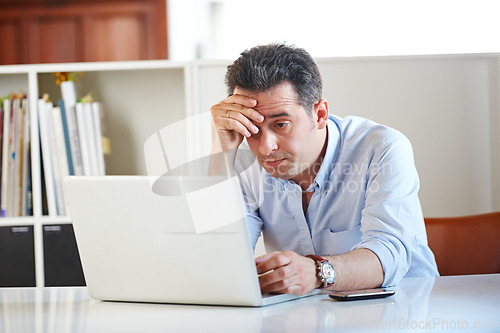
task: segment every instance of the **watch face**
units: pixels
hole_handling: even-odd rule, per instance
[[[332,284],[335,280],[335,271],[333,267],[330,263],[324,263],[321,268],[322,272],[322,275],[325,280],[326,283],[328,284]]]

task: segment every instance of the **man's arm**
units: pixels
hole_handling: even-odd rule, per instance
[[[384,274],[382,266],[379,259],[375,253],[368,249],[360,248],[338,256],[326,256],[326,257],[334,267],[337,275],[336,277],[335,284],[332,288],[334,290],[355,290],[379,287],[384,282]]]
[[[315,262],[311,259],[300,255],[292,251],[284,251],[267,254],[256,259],[257,271],[260,274],[259,279],[262,293],[288,293],[300,295],[306,294],[321,286],[321,281],[317,275]],[[371,250],[360,248],[341,255],[333,256],[322,256],[326,259],[334,266],[336,273],[336,277],[335,284],[328,290],[351,290],[372,288],[380,286],[384,279],[384,275],[381,263],[376,255]]]

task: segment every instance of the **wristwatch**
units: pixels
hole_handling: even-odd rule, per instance
[[[336,273],[334,268],[332,264],[327,260],[319,256],[315,255],[307,255],[306,257],[310,258],[314,260],[316,264],[318,276],[320,277],[323,284],[322,288],[327,288],[333,286],[335,282]]]

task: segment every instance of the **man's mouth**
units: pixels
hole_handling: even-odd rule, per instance
[[[273,160],[266,160],[264,161],[264,165],[270,168],[277,168],[281,163],[285,161],[284,157],[283,159]]]

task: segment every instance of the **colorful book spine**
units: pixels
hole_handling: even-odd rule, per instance
[[[7,217],[8,199],[8,180],[9,172],[8,168],[9,162],[9,146],[11,109],[11,103],[10,99],[6,98],[3,104],[4,115],[3,124],[3,132],[2,155],[1,196],[1,201],[0,205],[1,213],[1,217]]]
[[[64,107],[61,106],[61,110],[64,110],[70,145],[74,175],[80,176],[84,174],[82,156],[80,141],[77,122],[75,106],[76,104],[76,94],[74,82],[70,81],[63,81],[60,85],[63,103]]]
[[[54,107],[51,111],[54,139],[55,151],[54,158],[58,166],[58,174],[54,174],[56,190],[56,196],[58,207],[58,214],[63,216],[68,209],[64,188],[62,185],[63,179],[69,175],[67,151],[65,141],[62,120],[61,111],[59,107]]]
[[[12,151],[12,160],[11,181],[12,179],[11,188],[11,212],[9,215],[14,217],[21,216],[22,186],[22,168],[23,146],[24,124],[24,110],[21,106],[21,99],[17,98],[13,101],[13,114],[15,115],[13,119]]]
[[[11,94],[12,98],[10,97],[3,99],[2,103],[0,123],[1,123],[0,136],[1,145],[0,148],[1,164],[0,183],[0,195],[1,217],[15,217],[32,215],[31,184],[31,170],[30,128],[28,104],[27,99],[20,94],[19,95]],[[4,112],[5,108],[9,112]]]
[[[73,163],[73,159],[71,149],[70,137],[69,132],[66,112],[64,102],[61,98],[58,102],[58,103],[60,110],[62,125],[64,135],[64,139],[68,169],[69,175],[75,175]]]
[[[31,153],[30,114],[27,99],[24,99],[22,103],[22,107],[24,111],[24,129],[23,148],[22,169],[21,173],[22,175],[21,188],[22,186],[21,207],[21,216],[32,216],[32,208],[31,177]]]
[[[12,94],[9,98],[0,99],[0,201],[1,217],[7,217],[28,216],[33,215],[31,147],[32,140],[30,126],[36,126],[40,129],[36,144],[40,144],[42,176],[42,204],[43,214],[47,214],[52,217],[69,214],[67,202],[62,184],[64,178],[70,175],[105,175],[105,155],[109,148],[105,149],[103,132],[104,126],[102,105],[97,102],[75,103],[72,107],[68,108],[64,100],[59,100],[56,107],[45,98],[37,101],[36,107],[38,112],[32,113],[38,115],[31,120],[28,100],[19,95]],[[72,100],[71,94],[65,93],[66,99]]]
[[[3,139],[3,120],[4,116],[3,105],[3,99],[0,98],[0,204],[1,202],[2,193],[1,189],[2,171],[2,161],[3,153],[2,155]],[[0,215],[1,217],[1,213]]]

